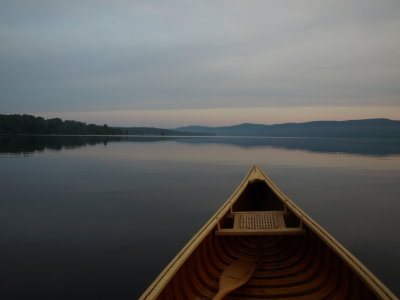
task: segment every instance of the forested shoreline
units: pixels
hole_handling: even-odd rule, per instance
[[[30,115],[22,115],[14,114],[12,115],[0,115],[0,134],[54,134],[67,135],[71,134],[76,135],[113,135],[122,134],[121,130],[117,128],[108,127],[106,123],[102,126],[87,123],[69,120],[64,121],[59,118],[44,119],[43,117],[37,117]]]

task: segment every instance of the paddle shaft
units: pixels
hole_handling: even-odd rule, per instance
[[[222,300],[230,291],[223,290],[225,291],[220,291],[211,299],[214,300]]]

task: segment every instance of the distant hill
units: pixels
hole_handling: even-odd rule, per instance
[[[216,135],[214,134],[207,133],[195,131],[181,131],[170,129],[157,128],[149,127],[119,127],[120,131],[121,129],[122,134],[133,135],[144,135],[165,136],[203,136]]]
[[[269,125],[245,123],[240,125],[217,127],[195,126],[180,127],[175,129],[190,132],[205,132],[210,134],[214,134],[218,136],[259,136],[282,137],[322,137],[375,138],[400,138],[400,121],[381,118],[381,119],[350,120],[346,121],[316,121],[301,123],[289,123]]]

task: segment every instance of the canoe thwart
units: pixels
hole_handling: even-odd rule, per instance
[[[216,232],[216,235],[270,235],[293,234],[301,234],[306,233],[304,229],[300,227],[286,227],[284,219],[284,211],[247,211],[243,212],[231,212],[234,219],[232,228],[221,228],[220,226]]]
[[[219,282],[219,290],[217,294],[213,298],[213,300],[220,300],[229,293],[235,290],[246,283],[251,277],[255,270],[256,266],[254,262],[248,260],[240,259],[241,260],[236,260],[225,269],[221,275]]]

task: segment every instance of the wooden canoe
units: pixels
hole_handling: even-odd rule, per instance
[[[255,262],[256,267],[249,280],[223,298],[227,300],[242,299],[399,299],[356,258],[276,187],[264,172],[259,167],[253,167],[233,194],[176,256],[141,296],[139,300],[162,299],[212,299],[218,292],[221,274],[239,259]]]

